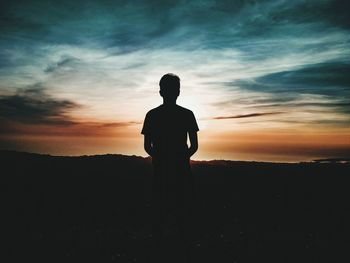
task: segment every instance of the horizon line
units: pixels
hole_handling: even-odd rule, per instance
[[[289,162],[285,161],[281,162],[277,161],[269,161],[247,160],[240,160],[218,159],[200,160],[194,159],[190,159],[191,162],[208,162],[206,163],[215,162],[237,162],[256,163],[260,163],[283,164],[292,164],[315,163],[331,163],[350,164],[350,158],[329,157],[331,158],[325,158],[317,159],[306,161],[301,161]],[[151,156],[147,156],[135,155],[136,154],[131,155],[118,153],[111,153],[95,154],[73,155],[58,155],[46,153],[23,151],[4,149],[0,149],[0,153],[3,152],[8,152],[28,154],[47,156],[54,157],[92,157],[96,156],[115,155],[123,156],[128,157],[134,157],[146,159],[151,159]]]

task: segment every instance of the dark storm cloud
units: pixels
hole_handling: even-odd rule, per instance
[[[43,124],[66,125],[71,125],[76,123],[68,117],[67,114],[70,110],[78,108],[80,106],[74,102],[67,100],[62,100],[53,98],[45,93],[45,90],[38,84],[23,90],[18,90],[16,94],[7,96],[0,96],[0,118],[4,120],[19,121],[17,122],[32,124]]]

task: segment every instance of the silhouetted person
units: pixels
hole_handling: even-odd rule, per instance
[[[153,226],[152,224],[153,240],[156,248],[159,249],[162,242],[163,231],[163,227],[170,214],[175,216],[182,240],[184,250],[179,252],[187,254],[191,240],[192,209],[194,198],[194,187],[190,164],[190,157],[197,151],[198,147],[197,132],[199,129],[193,112],[176,104],[176,100],[180,93],[180,81],[179,77],[170,73],[163,76],[159,82],[160,88],[159,92],[163,99],[163,104],[149,111],[146,115],[141,133],[144,134],[144,149],[152,158],[153,169],[154,173],[153,179],[152,200]],[[187,144],[187,136],[189,136],[190,144],[189,148]]]

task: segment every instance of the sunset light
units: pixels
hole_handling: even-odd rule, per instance
[[[146,112],[162,103],[159,93],[159,78],[170,71],[181,78],[181,92],[177,103],[194,111],[199,127],[199,151],[192,157],[197,160],[220,159],[288,162],[305,161],[322,158],[342,158],[350,156],[350,86],[349,72],[350,42],[349,22],[341,15],[346,11],[338,9],[328,1],[312,1],[318,4],[303,6],[304,1],[270,1],[232,5],[213,1],[193,1],[187,5],[183,3],[154,5],[146,1],[114,3],[64,1],[56,5],[45,1],[32,3],[9,2],[2,10],[3,18],[0,33],[1,56],[0,71],[0,148],[58,155],[86,155],[112,153],[147,156],[143,148],[143,137],[140,133]]]

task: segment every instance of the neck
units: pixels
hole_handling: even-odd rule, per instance
[[[169,106],[176,105],[176,99],[175,101],[171,100],[170,101],[168,100],[164,100],[163,98],[163,105]]]

